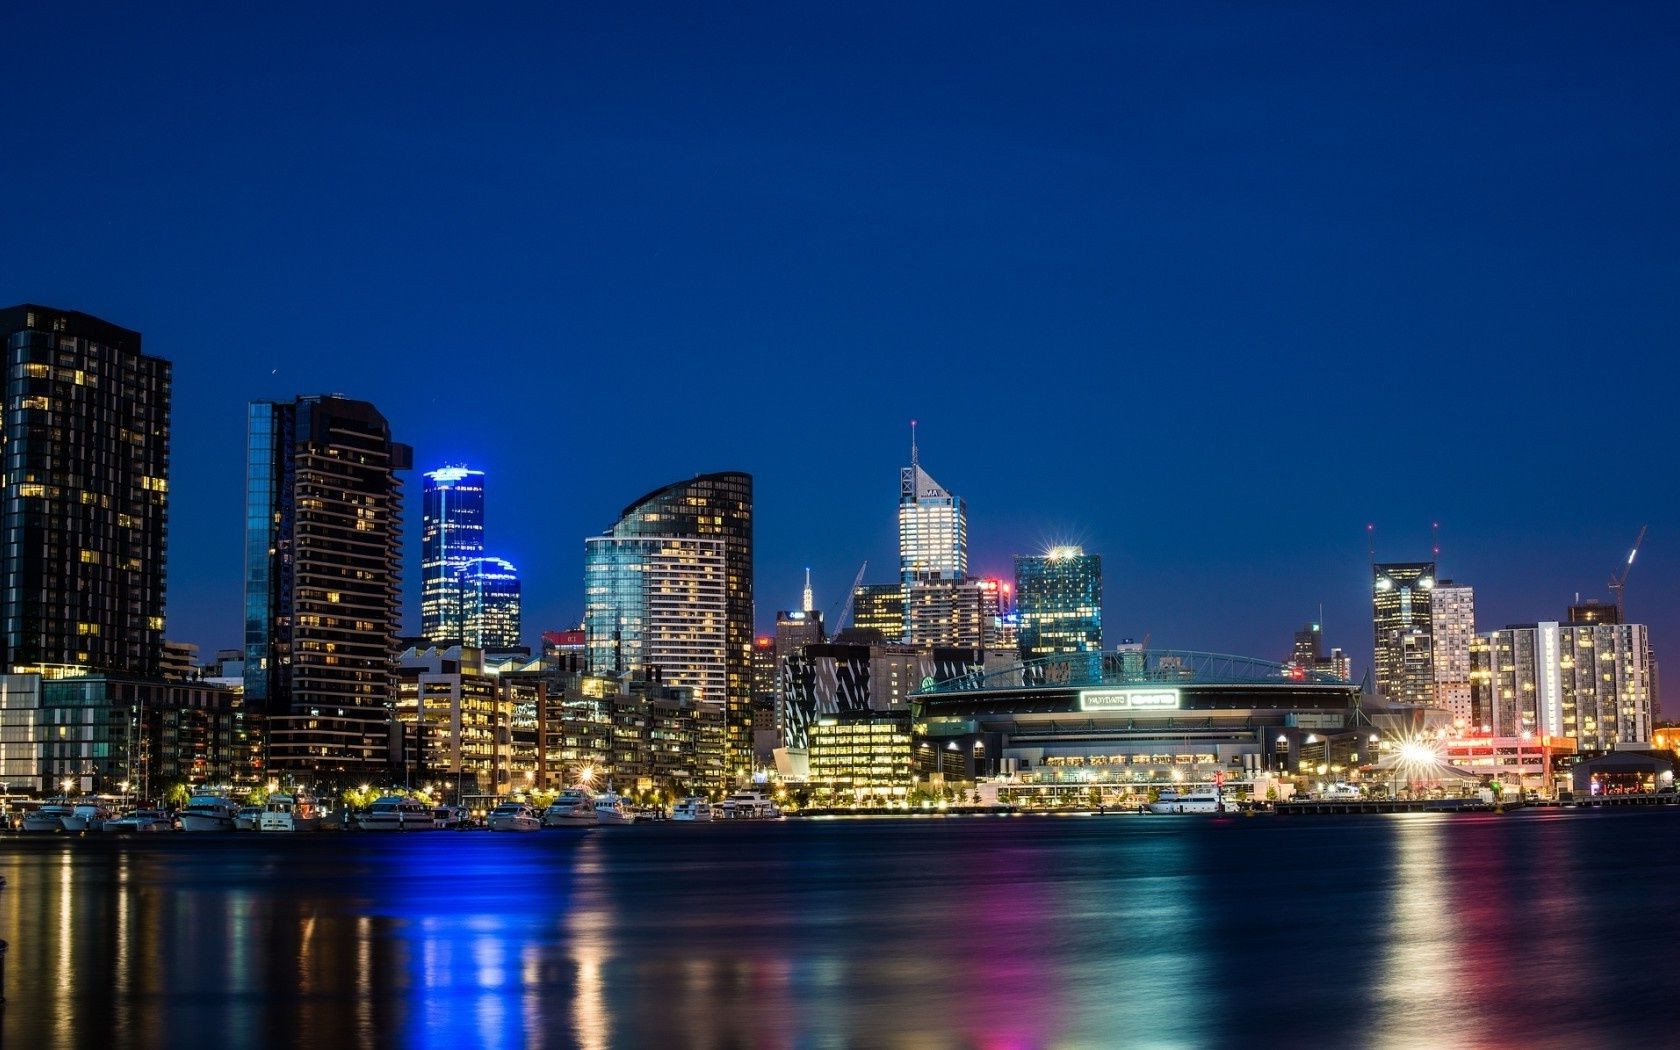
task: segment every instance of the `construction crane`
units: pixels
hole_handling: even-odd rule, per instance
[[[861,585],[869,563],[865,560],[860,567],[851,587],[847,589],[843,602],[840,607],[837,615],[829,621],[831,636],[845,629],[847,619],[852,615],[856,592]]]
[[[1648,526],[1642,526],[1619,574],[1613,575],[1608,585],[1613,595],[1619,622],[1625,622],[1624,607],[1624,590],[1626,581],[1647,532]]]

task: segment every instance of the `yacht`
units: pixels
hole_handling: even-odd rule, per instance
[[[779,809],[765,792],[757,790],[738,791],[730,796],[722,803],[723,818],[728,819],[772,819],[781,817]]]
[[[470,819],[466,811],[461,807],[444,804],[440,804],[433,807],[432,812],[434,829],[451,829],[463,827],[469,825]]]
[[[72,832],[99,831],[108,820],[112,819],[115,815],[103,802],[96,800],[85,800],[75,803],[71,812],[60,816],[60,820],[64,830]]]
[[[322,821],[322,812],[317,799],[308,793],[299,792],[294,794],[273,794],[269,796],[258,821],[257,828],[261,831],[309,831],[318,830]]]
[[[59,797],[45,802],[37,808],[25,814],[22,823],[22,830],[29,832],[55,832],[63,830],[63,818],[72,815],[75,807],[65,798]]]
[[[543,815],[543,823],[548,827],[581,825],[591,825],[596,823],[595,796],[584,787],[579,786],[565,790],[548,806]]]
[[[488,814],[487,823],[490,831],[536,832],[541,828],[542,822],[532,807],[524,803],[510,802],[498,806]]]
[[[136,809],[121,817],[105,821],[102,831],[114,833],[133,833],[173,831],[173,822],[170,816],[162,810],[152,809]]]
[[[235,830],[246,831],[258,830],[261,817],[265,811],[264,806],[254,805],[246,805],[238,809],[235,819]]]
[[[189,832],[232,831],[240,809],[226,797],[212,794],[193,795],[180,817],[182,829]]]
[[[359,819],[362,830],[377,831],[431,830],[435,827],[432,808],[417,799],[395,796],[384,796],[375,801],[368,812]]]
[[[1197,787],[1183,793],[1173,788],[1163,788],[1159,793],[1157,800],[1148,804],[1149,812],[1156,814],[1213,814],[1223,811],[1223,802],[1220,792],[1212,787]]]
[[[701,797],[691,796],[684,799],[673,808],[671,820],[683,822],[711,822],[714,818],[714,811],[709,801]]]
[[[599,824],[632,824],[637,819],[634,811],[629,802],[609,789],[607,793],[596,797],[594,801],[595,820]]]

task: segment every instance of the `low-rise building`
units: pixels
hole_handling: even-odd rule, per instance
[[[810,730],[810,782],[835,792],[849,792],[860,799],[866,796],[904,796],[913,784],[911,726],[909,712],[858,712],[843,716],[820,719]]]

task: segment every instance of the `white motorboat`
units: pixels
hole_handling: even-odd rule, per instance
[[[143,833],[169,831],[173,830],[173,821],[165,811],[154,809],[136,809],[122,816],[105,822],[102,831],[114,833]]]
[[[97,800],[84,800],[75,803],[70,813],[61,815],[60,820],[64,829],[71,832],[100,831],[105,823],[116,815],[102,802]]]
[[[223,796],[211,794],[193,796],[180,815],[182,830],[191,832],[232,831],[240,809],[233,802]]]
[[[637,817],[629,802],[614,792],[610,790],[594,799],[594,811],[597,824],[605,825],[628,824],[634,823]]]
[[[596,824],[595,796],[585,788],[580,786],[566,789],[544,810],[543,821],[547,827]]]
[[[487,825],[491,831],[534,832],[541,828],[542,822],[532,807],[523,803],[512,802],[499,805],[488,814]]]
[[[469,815],[462,807],[444,804],[433,806],[432,812],[434,829],[451,829],[466,826],[469,822]]]
[[[1198,787],[1182,793],[1173,788],[1165,788],[1160,791],[1157,800],[1148,804],[1149,812],[1156,814],[1214,814],[1223,811],[1223,802],[1220,792],[1212,787]]]
[[[257,830],[267,832],[317,831],[321,825],[323,815],[317,799],[308,793],[300,792],[291,794],[273,794],[268,797],[258,821]]]
[[[775,819],[781,816],[779,809],[764,791],[746,790],[731,794],[721,805],[724,819]]]
[[[248,805],[239,808],[235,817],[235,830],[246,831],[258,830],[261,818],[265,810],[265,806],[253,805]]]
[[[714,818],[713,808],[708,800],[697,796],[691,796],[684,799],[673,808],[670,820],[682,822],[711,822]]]
[[[372,831],[397,831],[430,830],[435,827],[432,807],[417,799],[398,796],[385,796],[375,800],[368,812],[361,817],[359,822],[362,829]]]
[[[37,808],[25,814],[22,821],[22,830],[29,832],[57,832],[63,830],[63,818],[74,813],[74,805],[62,797],[47,800]]]

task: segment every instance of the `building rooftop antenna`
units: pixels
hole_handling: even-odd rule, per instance
[[[917,441],[917,421],[913,418],[910,422],[911,438],[911,467],[913,471],[919,468],[919,459]]]
[[[1368,558],[1374,570],[1375,562],[1374,535],[1374,523],[1367,523],[1368,545]]]
[[[1439,532],[1439,522],[1432,522],[1432,560],[1438,564],[1440,555]]]
[[[803,611],[808,614],[814,612],[814,600],[810,568],[806,566],[805,573],[805,580],[802,598],[803,598]]]

